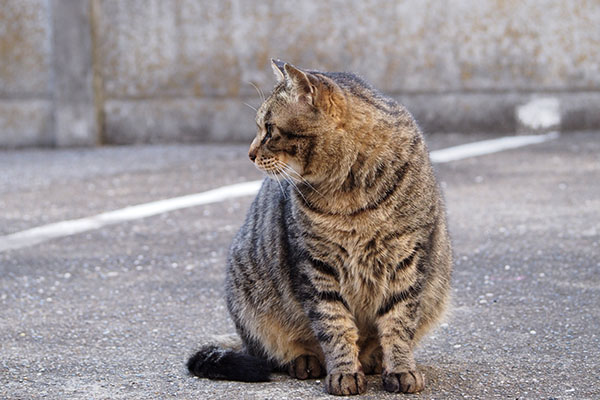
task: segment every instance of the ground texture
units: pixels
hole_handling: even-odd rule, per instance
[[[538,398],[583,399],[600,397],[600,163],[600,132],[564,134],[555,141],[435,166],[445,193],[455,253],[453,310],[447,321],[425,339],[416,356],[419,367],[428,376],[426,391],[416,396],[386,394],[378,376],[369,377],[366,398]],[[270,383],[251,384],[202,380],[188,376],[184,364],[196,346],[209,335],[235,332],[223,299],[224,262],[229,244],[252,198],[245,197],[176,211],[0,253],[0,398],[5,399],[292,399],[327,398],[321,381],[297,381],[279,373]],[[0,236],[49,223],[88,216],[131,205],[197,192],[262,176],[247,161],[246,146],[160,146],[47,151],[36,150],[0,152]],[[480,138],[461,135],[429,136],[431,150]]]

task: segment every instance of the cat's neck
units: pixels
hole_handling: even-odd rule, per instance
[[[353,108],[353,102],[349,101],[344,125],[334,136],[339,140],[329,152],[333,152],[337,149],[335,165],[326,165],[327,171],[319,171],[320,179],[308,180],[297,185],[299,198],[309,206],[326,213],[341,214],[351,214],[359,210],[367,208],[384,195],[396,181],[415,154],[424,150],[416,147],[424,147],[421,135],[410,115],[401,113],[392,120],[369,108],[359,107]]]
[[[356,152],[351,159],[346,168],[340,168],[324,180],[312,183],[304,182],[298,184],[298,201],[303,201],[308,208],[325,214],[350,215],[370,207],[380,199],[385,197],[386,192],[398,181],[399,175],[405,173],[409,160],[402,157],[404,152],[398,149],[398,144],[386,143],[382,146],[365,146]]]

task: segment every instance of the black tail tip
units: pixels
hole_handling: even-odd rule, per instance
[[[202,348],[187,361],[187,368],[191,374],[203,378],[228,380],[250,382],[260,382],[269,381],[269,377],[272,369],[268,361],[244,353],[221,349],[213,345],[201,347]]]

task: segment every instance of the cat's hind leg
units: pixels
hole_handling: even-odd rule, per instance
[[[255,327],[254,338],[260,338],[260,344],[263,349],[262,353],[273,360],[278,366],[278,370],[287,372],[291,377],[303,380],[322,377],[326,372],[323,353],[319,344],[310,326],[307,318],[291,319],[282,319],[283,311],[274,313],[266,313],[258,317],[259,322]]]
[[[288,372],[291,377],[302,380],[323,377],[326,372],[322,362],[321,362],[317,356],[310,354],[305,354],[295,358],[288,366]]]

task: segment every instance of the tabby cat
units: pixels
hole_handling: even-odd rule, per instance
[[[303,379],[325,376],[325,389],[335,395],[359,394],[366,390],[365,374],[381,373],[384,389],[391,392],[413,393],[424,389],[425,378],[416,368],[413,350],[418,341],[442,317],[449,298],[452,258],[444,207],[424,142],[416,122],[402,106],[383,96],[354,74],[302,70],[272,59],[272,67],[279,80],[272,93],[259,108],[256,117],[258,132],[249,150],[250,160],[269,176],[264,182],[231,246],[227,267],[226,289],[227,305],[242,342],[238,349],[213,344],[204,346],[187,362],[190,372],[200,377],[249,381],[268,380],[271,370],[287,370],[292,377]]]

